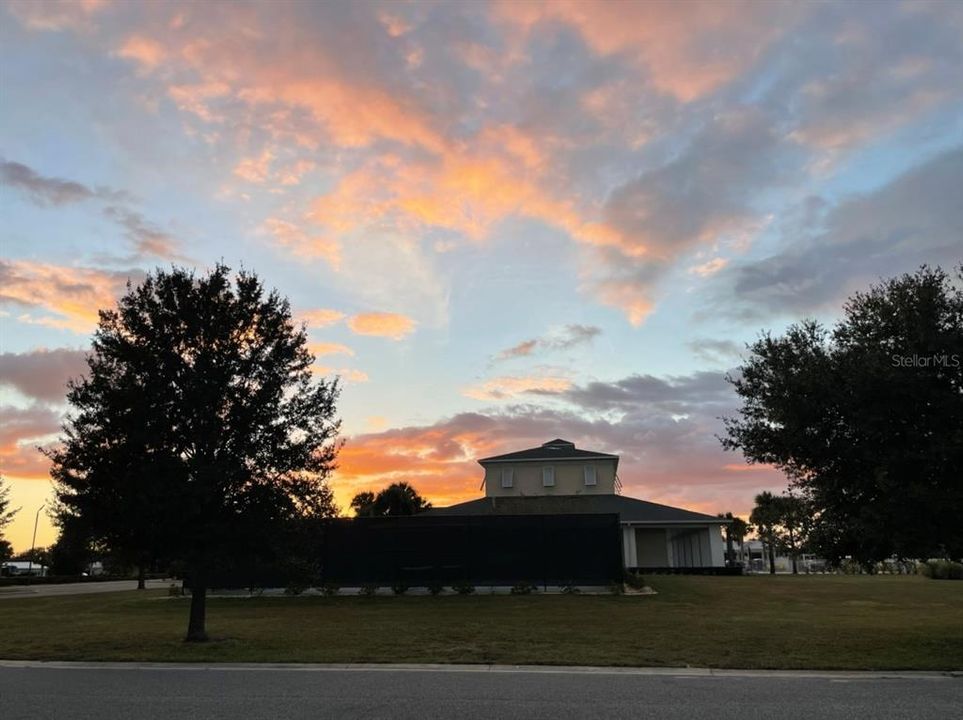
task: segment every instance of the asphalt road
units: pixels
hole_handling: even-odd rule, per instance
[[[147,720],[238,718],[249,720],[261,718],[456,718],[462,720],[513,718],[579,719],[656,718],[671,720],[793,720],[798,718],[942,720],[963,717],[963,678],[905,674],[897,677],[852,674],[802,675],[776,674],[711,674],[706,671],[642,671],[487,668],[403,669],[219,666],[19,666],[15,663],[0,663],[0,715],[6,720],[141,718]]]
[[[9,598],[40,597],[66,595],[74,595],[135,590],[137,586],[137,580],[122,580],[120,581],[99,581],[55,584],[19,585],[0,588],[0,599]],[[165,588],[169,586],[171,580],[147,580],[147,589]]]

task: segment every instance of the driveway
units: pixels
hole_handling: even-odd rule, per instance
[[[933,720],[959,717],[963,702],[963,678],[924,674],[916,674],[712,673],[707,671],[469,667],[260,666],[35,664],[0,662],[0,702],[5,720],[140,718],[147,720],[195,719],[360,718],[491,720],[495,718],[544,718],[548,720],[634,718],[657,718],[669,720],[779,720],[872,718],[876,720]]]

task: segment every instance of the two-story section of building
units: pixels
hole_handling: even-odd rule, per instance
[[[719,517],[624,496],[618,474],[619,455],[579,449],[574,443],[561,439],[555,439],[536,447],[478,460],[483,469],[485,497],[451,506],[427,511],[433,515],[532,515],[581,513],[618,514],[622,532],[624,565],[629,568],[654,569],[723,567],[725,563],[722,530],[727,521]]]
[[[573,443],[560,439],[555,439],[537,447],[478,460],[484,471],[484,486],[487,497],[573,496],[586,494],[609,495],[616,493],[618,485],[618,470],[619,456],[577,449]]]

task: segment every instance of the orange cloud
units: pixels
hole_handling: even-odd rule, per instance
[[[168,95],[175,102],[179,109],[196,115],[206,122],[222,122],[226,119],[223,114],[216,111],[211,106],[213,100],[224,97],[230,93],[231,87],[222,81],[209,82],[181,85],[172,85],[167,88]]]
[[[21,306],[31,311],[37,309],[47,314],[38,317],[28,315],[21,319],[27,322],[35,322],[80,333],[88,333],[95,327],[98,319],[98,310],[113,307],[117,297],[123,294],[127,280],[140,280],[141,272],[128,273],[55,265],[26,260],[0,261],[0,304]]]
[[[337,323],[345,318],[345,314],[339,311],[331,309],[312,309],[299,313],[300,318],[310,327],[320,328],[329,326]]]
[[[348,510],[351,498],[358,492],[379,489],[393,482],[408,482],[438,505],[445,505],[477,497],[482,474],[475,460],[490,452],[493,445],[481,435],[470,431],[429,426],[428,427],[399,429],[349,438],[338,457],[338,468],[332,481],[337,503],[344,509]]]
[[[60,415],[54,411],[35,406],[27,409],[5,406],[0,408],[0,471],[3,475],[29,479],[49,479],[49,461],[38,451],[37,446],[45,442],[49,442],[60,429]]]
[[[785,3],[721,2],[706,0],[699,2],[606,2],[602,0],[561,0],[539,3],[511,2],[504,0],[493,7],[496,18],[520,29],[527,34],[555,23],[562,23],[575,29],[596,53],[607,56],[622,54],[638,62],[647,69],[649,82],[656,88],[684,102],[690,102],[716,89],[739,75],[753,63],[768,45],[785,32],[796,15],[791,5]]]
[[[338,243],[319,236],[309,236],[303,229],[291,222],[275,217],[268,217],[263,224],[263,229],[272,235],[277,243],[283,247],[289,248],[297,255],[320,257],[327,261],[332,268],[336,269],[340,266],[341,258],[341,249]]]
[[[348,321],[349,328],[356,334],[374,336],[386,337],[396,340],[400,340],[413,331],[415,326],[415,321],[404,315],[394,313],[376,312],[353,315]]]
[[[695,274],[701,277],[708,277],[715,274],[726,267],[729,262],[727,259],[717,257],[706,262],[689,268],[688,273]]]
[[[120,57],[138,62],[147,69],[153,69],[166,59],[167,53],[164,47],[158,42],[147,37],[139,35],[134,35],[127,38],[117,51],[116,54]]]
[[[324,366],[314,366],[313,370],[315,374],[325,376],[334,375],[338,376],[341,380],[349,383],[358,384],[368,382],[369,378],[368,374],[361,370],[350,368],[344,368],[336,369]]]
[[[331,192],[315,200],[310,215],[312,220],[337,233],[346,233],[363,227],[393,222],[400,230],[415,232],[429,226],[451,230],[477,242],[486,239],[495,225],[510,216],[530,217],[564,230],[577,240],[590,245],[619,246],[632,255],[641,255],[645,250],[636,242],[629,242],[611,226],[597,219],[598,209],[582,209],[575,201],[547,189],[551,181],[551,174],[545,154],[534,137],[508,125],[484,130],[468,144],[445,151],[437,159],[404,161],[390,153],[379,156],[343,176]]]
[[[309,344],[309,351],[316,356],[323,356],[335,354],[343,354],[353,356],[355,352],[345,344],[330,342],[318,342]]]
[[[774,471],[773,466],[766,464],[755,464],[733,463],[723,465],[724,471],[741,473],[750,472],[770,473]]]
[[[274,158],[273,154],[270,150],[266,149],[257,156],[242,158],[236,166],[234,170],[234,174],[251,183],[264,183],[268,176],[271,162]]]
[[[636,327],[640,326],[653,311],[655,306],[651,294],[651,289],[646,285],[642,283],[631,281],[605,280],[596,290],[599,299],[603,303],[622,310],[631,324]]]

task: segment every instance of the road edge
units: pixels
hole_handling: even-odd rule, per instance
[[[929,671],[860,671],[733,669],[686,667],[632,667],[466,664],[382,663],[191,663],[0,660],[0,669],[11,668],[69,669],[84,670],[128,670],[230,671],[234,672],[253,671],[345,672],[362,671],[404,672],[493,673],[662,676],[681,678],[724,678],[755,677],[778,678],[820,678],[832,680],[907,679],[963,679],[963,670]]]

